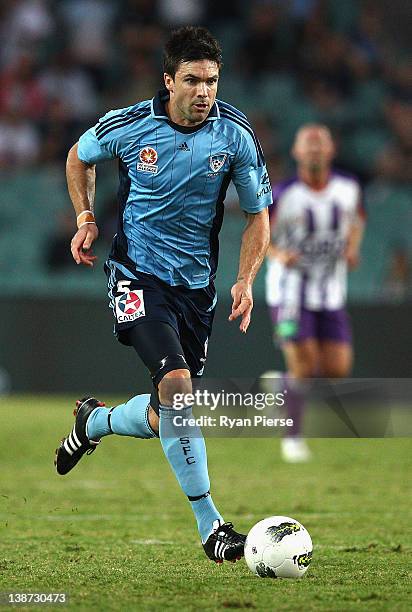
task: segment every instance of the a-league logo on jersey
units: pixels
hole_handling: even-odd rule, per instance
[[[145,315],[145,308],[143,294],[143,290],[131,290],[133,291],[128,291],[115,298],[116,318],[118,323],[130,322]]]
[[[217,173],[223,166],[227,158],[227,154],[218,154],[209,157],[209,161],[210,167],[214,173]]]
[[[157,151],[153,147],[147,146],[140,150],[139,155],[140,163],[137,164],[137,170],[143,172],[148,172],[154,174],[158,172],[158,167],[156,164],[158,157]]]

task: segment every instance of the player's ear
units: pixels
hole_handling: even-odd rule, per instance
[[[164,74],[164,80],[165,86],[168,91],[172,93],[174,92],[174,80],[169,74],[165,73]]]

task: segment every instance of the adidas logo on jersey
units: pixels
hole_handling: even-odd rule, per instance
[[[190,149],[187,144],[188,143],[184,142],[176,148],[178,149],[176,150],[186,151],[190,151]]]

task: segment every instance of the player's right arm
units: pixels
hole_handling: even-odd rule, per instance
[[[92,266],[96,258],[89,250],[98,236],[98,229],[95,221],[94,212],[95,181],[96,173],[94,164],[88,164],[79,159],[78,154],[78,142],[70,150],[68,156],[66,166],[66,174],[69,194],[76,214],[78,229],[71,242],[71,249],[72,255],[76,263]]]
[[[113,135],[114,128],[119,124],[118,115],[119,111],[110,111],[100,120],[98,124],[84,133],[76,144],[70,149],[67,160],[66,171],[68,190],[76,215],[77,227],[78,229],[71,242],[71,252],[76,264],[83,264],[92,267],[96,258],[90,250],[98,235],[98,230],[94,214],[94,205],[96,170],[96,163],[102,161],[113,159],[118,156],[118,144]]]

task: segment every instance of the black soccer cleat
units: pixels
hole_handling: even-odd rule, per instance
[[[224,560],[234,562],[241,559],[244,555],[244,547],[246,539],[246,535],[237,533],[233,528],[233,524],[229,522],[220,524],[220,521],[214,521],[214,530],[203,545],[204,550],[209,559],[218,563],[223,563]]]
[[[86,434],[86,425],[88,418],[93,410],[98,407],[105,407],[104,403],[92,397],[86,397],[76,402],[76,407],[72,414],[76,417],[75,422],[72,430],[67,437],[63,438],[60,445],[56,450],[54,463],[58,474],[63,475],[67,474],[78,462],[85,453],[90,454],[94,451],[100,440],[89,440]]]

